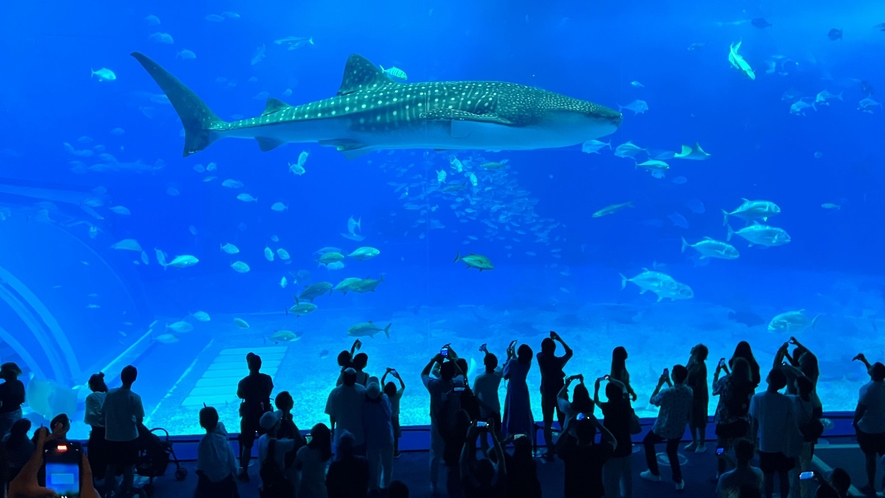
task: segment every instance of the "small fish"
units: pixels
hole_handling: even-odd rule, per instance
[[[701,49],[706,45],[709,40],[707,40],[703,42],[697,42],[693,43],[688,47],[687,48],[688,51],[697,51]]]
[[[234,245],[230,243],[225,243],[220,246],[221,250],[228,254],[236,254],[240,252],[237,246]]]
[[[274,254],[273,250],[266,246],[264,250],[264,254],[266,259],[271,262],[274,260]]]
[[[381,71],[389,76],[403,81],[407,80],[407,76],[405,72],[400,69],[395,67],[391,67],[385,70],[381,65]]]
[[[705,207],[702,201],[695,199],[691,199],[686,201],[685,201],[684,205],[689,208],[689,210],[696,214],[705,214]]]
[[[762,29],[772,26],[773,25],[763,18],[755,18],[751,20],[751,24],[755,27]]]
[[[244,262],[240,261],[236,261],[231,264],[231,268],[235,271],[239,273],[246,273],[250,271],[250,268],[248,264]]]
[[[666,216],[672,221],[673,225],[685,229],[689,229],[689,223],[684,216],[679,213],[674,211],[674,212]]]
[[[169,44],[173,44],[174,42],[173,37],[167,33],[159,32],[155,32],[149,36],[149,40],[156,43]]]
[[[593,213],[592,216],[594,218],[599,218],[604,216],[611,215],[627,207],[634,207],[631,200],[627,202],[616,204],[612,204],[601,209]]]
[[[125,130],[121,128],[118,127],[111,130],[110,133],[115,136],[120,136],[124,134],[125,132]]]
[[[240,193],[242,194],[238,194],[236,198],[241,201],[246,202],[256,202],[259,200],[247,193]]]
[[[293,92],[291,88],[287,88],[282,94],[283,99],[284,98],[287,98],[291,96]]]
[[[824,203],[820,206],[825,209],[832,210],[836,211],[841,209],[841,205],[833,203]]]
[[[630,83],[633,87],[640,88],[644,88],[644,85],[641,83],[637,81],[633,81]]]
[[[250,60],[251,65],[255,65],[261,62],[265,58],[266,50],[266,45],[262,45],[254,51],[252,56]]]
[[[619,110],[627,109],[633,111],[635,115],[646,112],[649,108],[646,102],[638,99],[625,106],[618,105]]]
[[[222,16],[217,14],[209,14],[204,17],[205,20],[211,22],[222,22],[226,19]]]
[[[582,152],[587,154],[593,153],[598,154],[600,149],[607,147],[611,150],[611,141],[607,142],[603,142],[598,140],[590,140],[582,143]]]
[[[629,141],[620,145],[615,148],[615,156],[625,158],[632,158],[642,152],[646,152],[647,150],[636,145]]]
[[[442,184],[446,182],[446,180],[447,174],[445,170],[437,170],[436,173],[437,175],[437,179],[438,183]]]
[[[194,313],[192,313],[192,316],[196,319],[201,322],[208,322],[212,319],[211,318],[209,314],[203,311],[198,311]]]
[[[145,24],[151,26],[162,24],[160,20],[157,16],[153,15],[149,15],[144,18],[144,20]]]
[[[186,333],[192,331],[194,327],[192,324],[184,321],[179,321],[169,325],[167,323],[166,328],[171,330],[176,333]]]
[[[179,58],[185,60],[189,60],[196,59],[196,55],[193,51],[185,49],[180,51],[176,54],[176,58]]]
[[[283,248],[277,248],[276,253],[281,260],[288,261],[290,258],[290,254]]]
[[[330,354],[329,351],[324,349],[319,354],[319,358],[322,359],[326,358]]]
[[[249,329],[250,327],[248,323],[244,320],[239,318],[234,318],[234,323],[235,323],[237,327],[244,329]]]
[[[790,114],[800,116],[805,116],[806,109],[811,108],[817,112],[816,103],[812,103],[810,104],[802,100],[799,100],[791,105],[789,112]]]
[[[154,339],[158,342],[162,344],[171,344],[175,343],[179,341],[178,337],[171,333],[167,333],[158,336]]]
[[[158,262],[161,266],[165,268],[166,264],[166,255],[162,250],[156,249],[155,250],[155,255]]]
[[[141,254],[141,260],[144,265],[149,265],[149,260],[150,262],[148,255],[145,251],[142,251]]]
[[[843,94],[841,91],[838,95],[830,93],[826,89],[818,93],[815,99],[815,103],[823,105],[829,105],[829,100],[837,99],[841,101],[843,100]]]
[[[244,186],[243,182],[231,179],[227,179],[222,182],[222,186],[225,187],[235,189],[241,188]]]
[[[130,215],[131,211],[127,208],[123,206],[114,206],[109,209],[113,212],[120,215]]]
[[[735,44],[730,45],[728,60],[731,65],[743,73],[751,80],[755,80],[755,74],[752,68],[738,52],[741,46],[742,42],[740,41]]]
[[[96,76],[99,82],[108,81],[114,81],[117,79],[115,73],[111,70],[106,68],[102,68],[96,71],[91,69],[91,77]]]
[[[858,107],[857,109],[863,112],[871,114],[873,113],[873,108],[877,106],[881,108],[882,104],[876,101],[869,97],[867,97],[858,102]]]
[[[271,210],[278,212],[282,212],[288,210],[288,206],[283,204],[282,202],[276,202],[271,206]]]
[[[288,282],[286,276],[283,276],[281,279],[280,284],[281,288],[286,288],[288,284]]]
[[[829,31],[827,35],[830,40],[832,41],[841,40],[843,37],[843,30],[841,29],[834,28]]]

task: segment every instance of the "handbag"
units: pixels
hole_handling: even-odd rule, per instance
[[[641,433],[642,429],[641,422],[640,418],[636,415],[635,411],[631,406],[630,411],[630,423],[629,430],[631,435],[636,435]]]

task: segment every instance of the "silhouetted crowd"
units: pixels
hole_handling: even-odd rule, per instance
[[[632,405],[640,398],[631,385],[626,348],[614,348],[609,374],[589,379],[564,373],[574,351],[553,331],[535,355],[528,344],[509,343],[504,364],[483,344],[483,370],[469,382],[468,364],[448,343],[428,361],[419,376],[430,397],[429,489],[435,496],[444,493],[453,498],[533,498],[543,496],[536,466],[536,435],[542,431],[544,444],[539,458],[562,461],[565,498],[633,497],[633,438],[644,431]],[[823,408],[816,389],[820,375],[817,357],[794,337],[780,347],[765,377],[747,342],[739,342],[731,357],[717,360],[710,380],[707,366],[708,348],[701,343],[692,348],[687,362],[663,369],[648,402],[660,410],[652,428],[641,439],[647,467],[638,477],[655,483],[663,480],[656,452],[657,445],[664,445],[675,490],[685,490],[678,451],[688,427],[691,438],[684,451],[716,455],[718,498],[771,497],[776,487],[781,497],[847,497],[851,482],[848,473],[839,467],[824,475],[811,468],[816,443],[824,431]],[[237,480],[248,481],[252,452],[257,440],[259,490],[263,498],[324,498],[409,497],[408,487],[393,478],[400,438],[399,405],[406,385],[397,370],[388,367],[380,379],[365,372],[369,359],[358,342],[338,355],[340,374],[324,408],[330,424],[317,424],[304,436],[293,420],[294,398],[284,390],[272,400],[273,378],[261,372],[261,358],[250,352],[246,358],[249,374],[239,382],[240,414],[239,455],[235,455],[228,434],[214,407],[202,407],[198,417],[205,434],[198,445],[196,498],[238,497]],[[122,370],[120,388],[108,389],[101,373],[90,377],[84,421],[92,428],[88,443],[88,465],[101,495],[132,495],[139,438],[145,437],[142,399],[132,390],[138,371],[130,365]],[[26,393],[17,364],[0,365],[0,470],[6,483],[22,472],[36,451],[35,438],[29,438],[31,423],[21,415]],[[853,423],[868,477],[862,492],[875,494],[878,457],[885,457],[885,366],[860,354],[853,359],[865,367],[871,380],[861,388]],[[531,395],[526,378],[535,360],[540,371],[541,424],[533,419]],[[716,444],[709,452],[705,439],[710,395],[718,398],[714,417]],[[50,423],[51,437],[64,437],[70,424],[61,414]],[[501,404],[498,387],[506,380],[506,396]],[[558,357],[557,344],[565,351]],[[758,468],[751,464],[758,455]]]

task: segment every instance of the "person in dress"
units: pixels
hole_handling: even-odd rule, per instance
[[[522,343],[516,351],[516,341],[513,341],[507,350],[508,358],[503,371],[504,379],[508,381],[502,426],[502,432],[504,436],[520,434],[532,435],[534,424],[528,387],[526,379],[531,367],[533,353],[531,348],[527,345]]]

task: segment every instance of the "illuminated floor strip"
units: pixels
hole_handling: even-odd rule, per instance
[[[287,348],[279,346],[254,348],[234,348],[222,350],[213,362],[209,366],[182,403],[183,407],[196,407],[205,404],[209,406],[220,405],[237,401],[236,391],[238,382],[247,374],[245,359],[247,353],[252,352],[260,356],[262,360],[262,372],[271,376],[275,375],[284,356]]]

